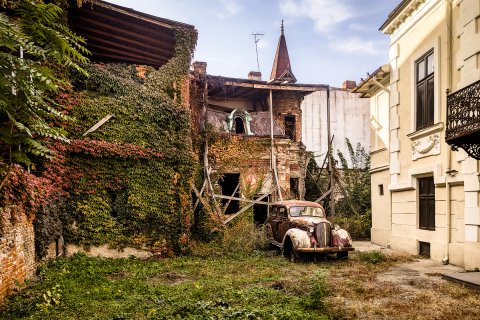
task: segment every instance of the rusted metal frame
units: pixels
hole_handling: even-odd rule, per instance
[[[251,203],[249,204],[236,213],[230,216],[224,222],[223,221],[224,225],[226,225],[234,219],[249,209],[254,206],[255,203]],[[255,201],[259,201],[263,199],[268,196],[272,192],[267,192],[269,193],[264,194]],[[241,199],[244,200],[246,199]]]
[[[231,201],[235,195],[238,190],[240,186],[240,183],[238,183],[232,194],[230,198],[226,204],[222,213],[222,214],[226,214],[225,213]],[[214,196],[215,198],[215,195]]]
[[[271,149],[271,153],[270,155],[271,165],[273,172],[275,186],[277,190],[280,201],[284,200],[283,199],[281,191],[278,180],[277,166],[276,162],[275,151],[274,138],[273,129],[274,131],[273,122],[273,99],[272,90],[269,90],[269,100],[270,122],[270,131]]]
[[[84,133],[83,136],[85,136],[90,133],[93,132],[99,128],[111,118],[114,116],[111,114],[109,114],[103,118],[99,121],[93,126]]]
[[[227,196],[215,194],[213,196],[216,198],[224,199],[235,200],[251,203],[255,204],[270,205],[273,203],[271,202],[270,202],[255,200],[243,198],[231,196]]]

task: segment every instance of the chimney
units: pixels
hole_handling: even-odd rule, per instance
[[[199,74],[206,74],[206,70],[207,64],[206,62],[196,61],[194,62],[193,63],[193,69],[194,73]]]
[[[248,79],[251,80],[261,81],[262,80],[261,77],[261,72],[257,71],[250,71],[248,74]]]
[[[356,86],[356,81],[350,80],[345,80],[342,85],[342,89],[347,90],[351,90],[355,88]]]

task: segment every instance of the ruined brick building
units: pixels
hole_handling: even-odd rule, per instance
[[[214,153],[219,150],[213,143],[206,157],[207,170],[211,170],[213,191],[220,196],[242,198],[246,196],[267,198],[271,201],[282,199],[303,199],[305,191],[304,182],[306,171],[306,158],[305,147],[302,142],[302,117],[301,104],[305,96],[316,91],[326,89],[325,85],[298,84],[292,71],[282,23],[281,33],[269,81],[262,81],[260,72],[251,71],[248,75],[248,79],[231,78],[222,76],[213,76],[206,73],[206,62],[194,62],[194,87],[191,91],[196,94],[198,103],[192,105],[193,121],[197,123],[197,128],[210,129],[228,141],[222,158]],[[265,206],[254,206],[256,220],[261,223],[266,213]],[[223,198],[224,203],[230,203],[224,213],[235,213],[240,206],[235,199],[230,202]],[[234,150],[239,144],[243,146],[239,150]],[[256,145],[253,152],[249,147]],[[230,161],[239,157],[238,161]]]

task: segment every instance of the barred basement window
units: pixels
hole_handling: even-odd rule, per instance
[[[435,67],[434,62],[434,52],[432,50],[415,62],[416,72],[415,70],[416,92],[416,129],[418,130],[434,124],[434,71]]]
[[[433,177],[427,177],[418,179],[419,187],[419,228],[426,230],[435,230],[435,190],[434,181]]]

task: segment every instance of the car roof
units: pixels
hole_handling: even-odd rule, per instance
[[[324,209],[323,208],[319,203],[318,203],[310,201],[296,200],[288,200],[284,201],[281,201],[275,202],[271,205],[276,206],[284,206],[288,208],[293,207],[300,206],[315,207]]]

